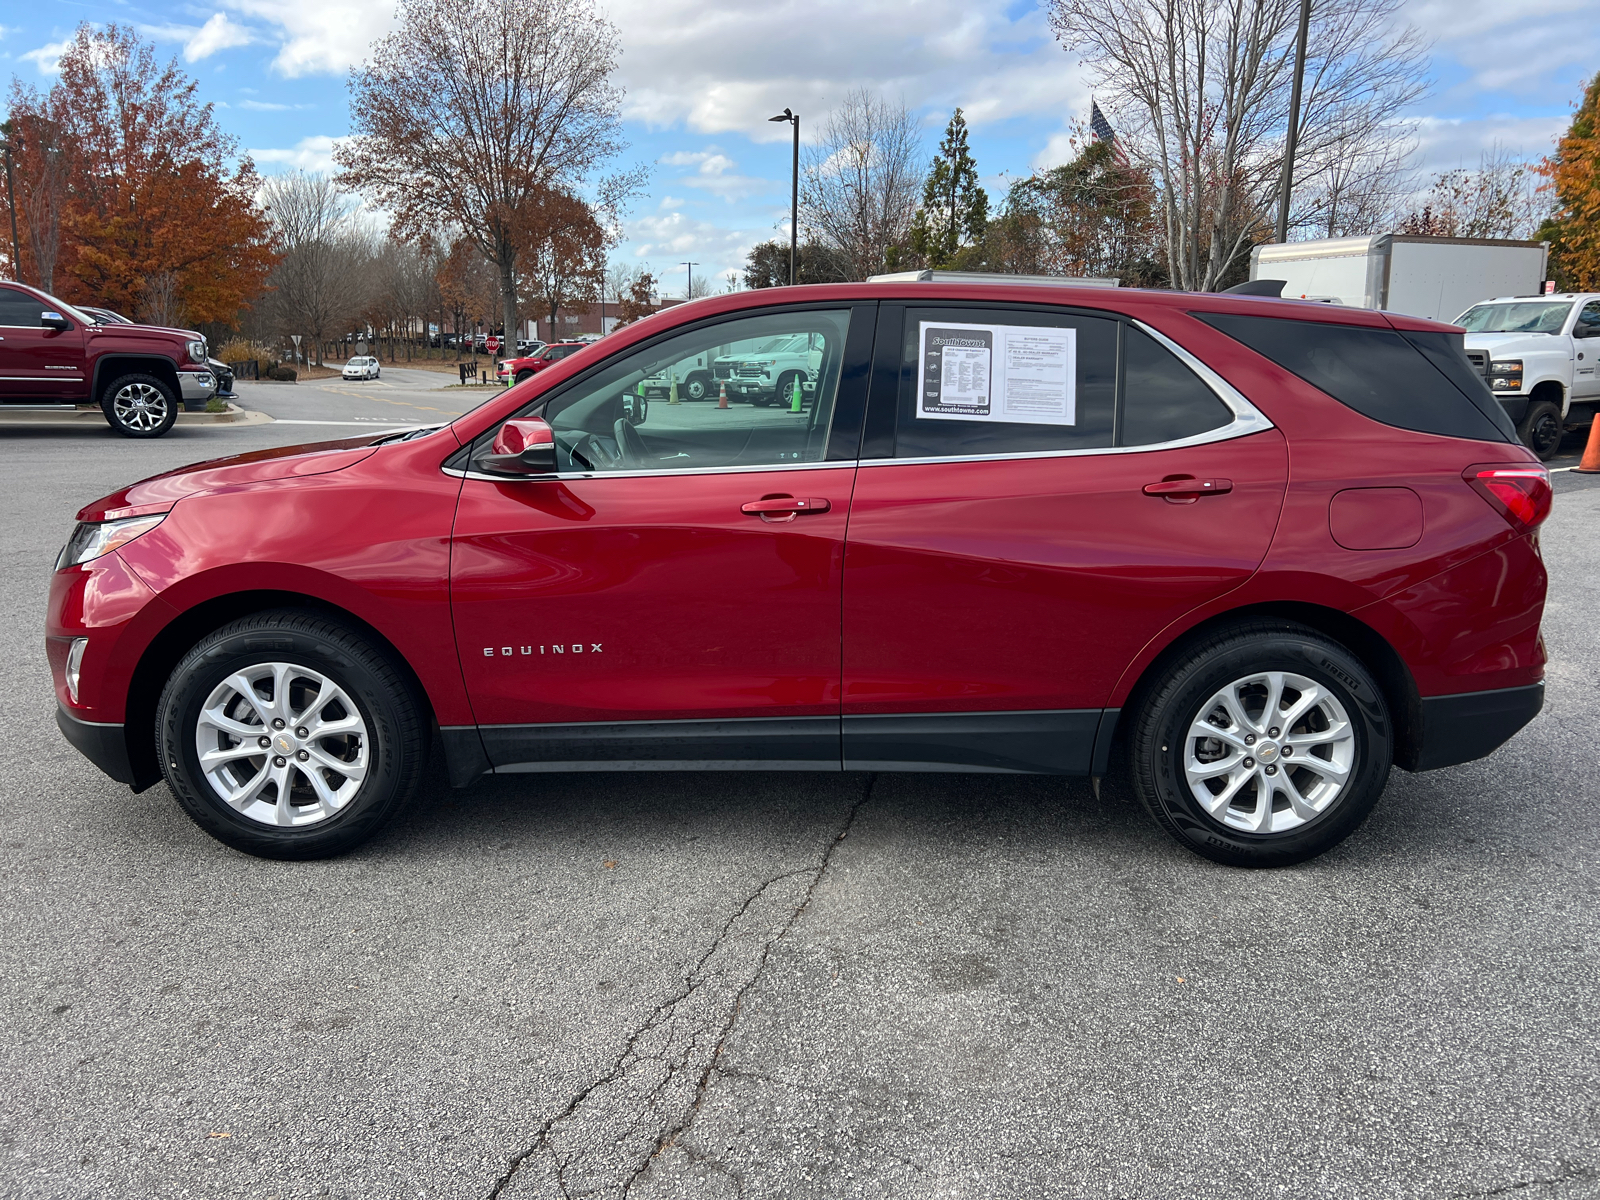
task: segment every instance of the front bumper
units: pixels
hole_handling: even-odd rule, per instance
[[[1532,720],[1543,709],[1544,683],[1533,685],[1420,699],[1421,729],[1412,764],[1403,764],[1413,771],[1426,771],[1472,761],[1490,755]]]
[[[58,703],[56,722],[68,742],[113,780],[127,785],[137,793],[151,786],[157,779],[140,779],[133,768],[128,751],[124,724],[95,723],[79,720]]]
[[[216,379],[210,370],[177,371],[181,397],[185,402],[210,400],[216,393]]]

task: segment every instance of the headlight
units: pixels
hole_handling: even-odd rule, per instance
[[[1516,391],[1521,389],[1523,374],[1523,360],[1497,360],[1490,363],[1488,375],[1490,385],[1493,390]]]
[[[58,557],[55,569],[60,570],[92,560],[122,547],[159,525],[166,517],[164,513],[97,523],[79,524]]]
[[[186,348],[190,361],[202,364],[207,363],[208,357],[206,342],[202,340],[187,343]]]

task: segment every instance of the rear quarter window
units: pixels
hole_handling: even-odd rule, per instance
[[[1395,330],[1269,317],[1197,312],[1192,315],[1252,349],[1364,416],[1394,427],[1444,436],[1497,441],[1509,440],[1501,423],[1492,419],[1417,347]]]

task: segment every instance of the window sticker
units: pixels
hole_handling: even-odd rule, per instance
[[[1076,424],[1076,328],[920,322],[917,418],[1059,425]]]

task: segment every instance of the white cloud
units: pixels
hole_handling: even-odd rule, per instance
[[[1576,64],[1590,64],[1600,57],[1600,28],[1593,0],[1520,0],[1509,4],[1501,0],[1411,0],[1402,11],[1404,17],[1437,39],[1436,50],[1460,63],[1469,72],[1471,89],[1510,92],[1536,103],[1549,103],[1548,86],[1553,73]]]
[[[634,256],[650,265],[667,294],[681,294],[687,273],[681,264],[686,261],[696,262],[695,276],[721,280],[729,270],[741,270],[749,250],[755,243],[776,235],[754,233],[695,219],[682,212],[675,211],[625,222],[625,241]]]
[[[184,58],[188,62],[200,61],[224,49],[250,44],[255,39],[250,30],[229,20],[226,14],[219,12],[213,15],[184,43]]]
[[[272,65],[277,72],[291,78],[312,74],[340,73],[366,59],[372,43],[395,27],[395,6],[392,0],[223,0],[228,8],[277,27],[281,45]]]
[[[726,201],[731,202],[771,191],[780,186],[778,181],[757,177],[740,175],[735,172],[736,162],[714,147],[699,151],[674,151],[657,160],[663,166],[696,166],[695,174],[674,177],[671,182],[687,187],[702,189]]]
[[[21,59],[34,62],[41,75],[50,76],[60,74],[59,60],[68,48],[69,42],[64,40],[59,42],[49,43],[20,55]]]
[[[265,102],[248,99],[239,102],[239,108],[255,111],[280,111],[303,110],[314,108],[313,104],[290,104],[270,102]]]
[[[1472,119],[1429,117],[1420,119],[1416,125],[1419,147],[1418,160],[1422,174],[1426,179],[1457,168],[1476,169],[1483,152],[1499,146],[1516,158],[1536,160],[1551,152],[1556,138],[1567,128],[1569,116],[1533,117],[1500,115]]]
[[[303,138],[292,148],[276,148],[250,149],[248,153],[258,165],[263,164],[277,166],[290,170],[298,169],[313,172],[330,173],[336,168],[332,157],[335,146],[348,139],[321,135],[314,135]]]

